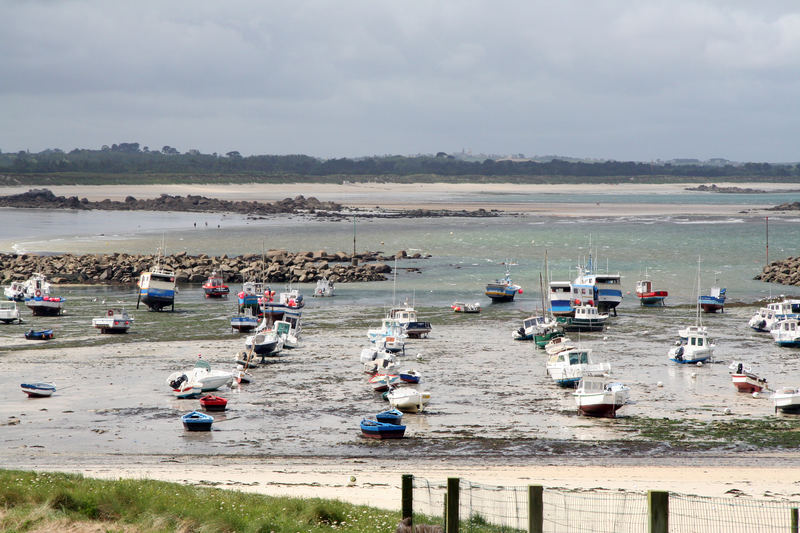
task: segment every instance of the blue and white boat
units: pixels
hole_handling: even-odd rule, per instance
[[[572,296],[577,305],[587,304],[596,306],[601,313],[613,312],[616,316],[616,308],[622,300],[621,274],[601,274],[595,272],[591,254],[590,253],[588,263],[584,266],[579,266],[578,275],[572,283]]]
[[[403,412],[397,409],[391,409],[378,413],[376,416],[376,420],[380,422],[398,425],[402,423]]]
[[[550,355],[546,364],[546,371],[556,384],[563,387],[574,387],[583,377],[590,376],[603,376],[610,372],[610,363],[593,363],[590,349],[583,349],[573,348]]]
[[[196,411],[195,411],[182,415],[181,418],[184,428],[189,431],[210,431],[214,420],[212,416]]]
[[[56,385],[51,382],[34,382],[30,383],[21,383],[21,390],[31,398],[50,397],[56,390]]]
[[[516,294],[523,292],[521,287],[518,285],[513,283],[511,279],[509,267],[507,265],[505,276],[487,284],[485,291],[485,295],[489,297],[493,302],[512,302]]]
[[[551,310],[553,316],[572,316],[573,312],[571,301],[572,288],[570,281],[551,281],[549,284],[549,295]]]
[[[686,338],[677,341],[675,346],[669,351],[668,356],[671,361],[681,364],[693,364],[705,362],[710,359],[714,352],[715,345],[709,338],[705,328],[698,328],[688,334]]]
[[[726,298],[726,288],[721,288],[717,286],[712,286],[708,295],[702,295],[698,297],[698,302],[703,311],[707,313],[714,313],[719,310],[724,311],[724,305]]]
[[[243,311],[230,319],[231,328],[241,332],[246,332],[255,329],[258,325],[259,321],[258,317],[253,315],[252,307],[244,307]]]
[[[380,439],[396,439],[403,438],[406,426],[402,425],[386,423],[373,420],[363,419],[360,424],[362,435],[366,437]]]
[[[780,302],[771,303],[764,307],[760,308],[749,321],[748,325],[753,329],[760,332],[769,332],[774,324],[781,320],[792,318],[800,318],[800,300],[794,299],[785,299]]]
[[[770,331],[776,344],[782,347],[789,347],[796,348],[800,347],[800,321],[796,318],[786,318],[775,323]]]

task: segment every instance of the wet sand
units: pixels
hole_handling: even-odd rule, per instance
[[[503,195],[518,194],[698,194],[686,191],[686,187],[697,187],[697,183],[675,184],[477,184],[460,183],[400,184],[376,183],[321,184],[313,183],[238,184],[108,185],[94,186],[48,186],[56,195],[85,197],[93,201],[108,199],[122,201],[129,195],[138,199],[153,198],[162,194],[181,195],[193,194],[233,201],[252,200],[269,202],[299,195],[313,196],[323,201],[335,201],[350,207],[365,208],[408,209],[412,208],[427,209],[473,210],[480,208],[507,212],[567,216],[585,216],[586,203],[519,203],[503,201]],[[754,209],[753,205],[737,204],[725,205],[713,204],[677,204],[601,203],[592,207],[592,216],[687,215],[729,216]],[[736,183],[714,182],[720,187],[735,187],[774,191],[786,190],[791,184],[759,183]],[[32,188],[31,187],[0,187],[0,195],[19,194]],[[474,198],[488,195],[496,199],[476,202]],[[469,201],[459,201],[457,196],[467,196]],[[766,203],[763,208],[773,206]]]

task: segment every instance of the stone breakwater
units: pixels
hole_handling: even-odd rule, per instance
[[[772,262],[768,265],[764,267],[762,273],[754,277],[755,280],[758,280],[786,285],[800,286],[800,257],[789,257],[789,258]]]
[[[226,256],[188,255],[186,251],[161,258],[161,266],[175,272],[177,283],[201,283],[215,270],[227,283],[237,283],[251,279],[275,282],[312,282],[325,277],[334,282],[384,281],[393,269],[386,262],[410,258],[417,259],[430,256],[408,255],[404,250],[388,257],[378,252],[365,252],[356,254],[357,264],[352,264],[353,255],[342,252],[328,253],[324,251],[308,252],[289,252],[285,250],[269,250],[264,255],[250,254],[230,257]],[[35,272],[43,273],[51,283],[100,284],[131,284],[137,282],[140,274],[152,268],[158,258],[154,255],[136,255],[115,253],[78,255],[69,254],[46,256],[23,254],[0,254],[0,278],[3,283],[26,280]],[[417,271],[413,266],[406,270]]]

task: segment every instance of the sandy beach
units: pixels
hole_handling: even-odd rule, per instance
[[[586,203],[568,203],[548,204],[544,195],[541,202],[527,203],[503,201],[503,196],[515,194],[606,194],[615,196],[621,194],[699,194],[686,191],[686,187],[697,187],[698,183],[676,184],[500,184],[439,183],[419,184],[363,183],[340,184],[305,183],[197,184],[147,185],[47,186],[55,195],[85,197],[93,202],[107,199],[123,201],[128,195],[140,199],[157,197],[162,194],[179,195],[199,195],[233,201],[250,200],[270,202],[299,195],[316,197],[323,201],[336,201],[346,206],[365,209],[379,206],[386,209],[493,209],[506,212],[566,216],[586,216]],[[752,205],[703,203],[670,204],[618,202],[598,202],[592,209],[592,216],[686,215],[731,216],[756,209]],[[719,187],[736,187],[773,191],[788,190],[792,184],[758,183],[715,183]],[[0,195],[20,194],[32,188],[31,187],[0,187]],[[477,202],[473,198],[487,195],[496,199]],[[765,203],[761,208],[773,207],[773,204]]]

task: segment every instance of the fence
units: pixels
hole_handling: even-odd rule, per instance
[[[751,499],[743,497],[729,498],[691,496],[660,491],[634,492],[595,490],[590,491],[559,489],[545,489],[541,486],[503,487],[473,483],[457,478],[448,478],[446,482],[435,482],[405,474],[402,481],[402,511],[404,517],[411,517],[414,523],[428,523],[441,525],[447,533],[508,532],[553,533],[557,532],[614,533],[636,532],[665,533],[701,532],[706,533],[764,533],[783,532],[800,533],[798,526],[798,503]]]

